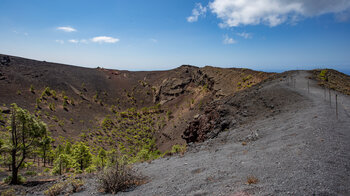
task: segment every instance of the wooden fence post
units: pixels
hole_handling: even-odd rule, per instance
[[[336,93],[335,97],[336,107],[336,117],[338,120],[338,110],[337,97],[338,95]]]
[[[329,101],[331,107],[331,89],[329,89]]]

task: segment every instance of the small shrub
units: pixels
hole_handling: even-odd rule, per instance
[[[63,120],[60,120],[58,123],[59,126],[62,127],[63,127],[65,123],[64,122]]]
[[[208,90],[208,84],[205,84],[203,87],[203,91],[207,92]]]
[[[111,120],[109,116],[106,116],[101,125],[102,125],[102,128],[108,130],[113,128],[114,124],[112,120]]]
[[[186,144],[182,145],[181,145],[175,144],[177,145],[173,145],[172,148],[171,153],[174,154],[179,154],[184,155],[184,154],[187,150]]]
[[[44,194],[48,196],[55,196],[60,195],[62,191],[66,188],[67,184],[66,182],[59,182],[61,183],[57,183],[50,187],[48,190],[44,191]]]
[[[42,93],[41,97],[44,97],[45,95],[50,96],[51,95],[51,91],[49,87],[46,87],[44,91]]]
[[[96,93],[93,97],[94,102],[98,102],[98,98],[99,98],[97,91]]]
[[[251,79],[252,77],[252,75],[249,75],[243,78],[242,79],[243,82],[245,82]]]
[[[37,175],[37,172],[33,171],[26,171],[25,174],[26,175],[34,176]]]
[[[52,116],[52,118],[55,122],[59,122],[59,120],[57,116]]]
[[[18,180],[19,184],[21,184],[25,182],[26,180],[26,178],[25,178],[21,175],[18,174]],[[10,183],[12,179],[12,176],[9,176],[3,179],[4,184],[5,183]]]
[[[140,179],[133,171],[130,166],[129,166],[124,163],[122,163],[117,161],[115,165],[111,167],[105,169],[98,175],[99,183],[99,188],[103,190],[106,193],[110,193],[115,194],[120,191],[123,191],[131,187],[138,185],[140,181]]]
[[[12,189],[3,190],[5,191],[1,192],[1,196],[16,196],[16,194],[15,190],[11,188]]]
[[[319,75],[319,78],[324,81],[328,81],[328,79],[327,75],[326,75],[328,71],[325,69],[323,71],[322,69]]]
[[[74,193],[80,192],[83,188],[84,182],[81,180],[77,179],[73,179],[70,181],[70,186],[71,184],[72,188],[71,192]]]
[[[247,179],[247,184],[250,184],[248,185],[253,184],[257,184],[259,180],[255,177],[253,176],[248,176]]]
[[[29,89],[31,93],[35,94],[35,90],[33,85],[30,85],[30,89]]]
[[[52,96],[52,99],[53,97],[56,101],[57,99],[57,94],[55,90],[51,90],[51,92],[50,92]]]
[[[21,91],[19,89],[17,92],[17,95],[21,95]]]
[[[89,166],[89,167],[85,169],[85,172],[90,173],[96,172],[97,171],[96,166],[92,165]]]
[[[49,105],[49,109],[52,111],[55,111],[55,104],[54,103],[50,103]]]
[[[62,106],[64,110],[68,112],[68,109],[66,101],[65,103],[64,101]]]
[[[65,102],[68,102],[68,98],[69,100],[68,96],[64,95],[63,98]]]
[[[40,108],[40,104],[42,100],[39,98],[37,98],[36,101],[36,106],[39,110]]]

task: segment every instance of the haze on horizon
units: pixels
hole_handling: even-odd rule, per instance
[[[223,67],[244,67],[258,70],[271,71],[280,71],[292,69],[310,69],[327,67],[350,73],[350,1],[346,0],[254,0],[250,1],[232,0],[183,0],[175,1],[153,0],[148,1],[140,0],[70,1],[66,0],[38,1],[16,0],[0,0],[2,10],[0,14],[0,53],[28,58],[89,67],[102,67],[127,70],[161,70],[174,68],[184,64],[189,64],[199,66],[209,65]]]

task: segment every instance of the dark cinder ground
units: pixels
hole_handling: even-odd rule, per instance
[[[307,89],[307,83],[308,71],[299,71],[292,73],[297,84],[293,87],[290,76],[273,81],[263,86],[262,89],[284,89],[292,95],[297,95],[301,99],[279,114],[274,116],[268,116],[242,126],[222,133],[216,138],[200,144],[190,145],[189,152],[182,157],[178,156],[156,160],[151,163],[138,164],[135,168],[149,179],[148,183],[140,186],[131,191],[118,193],[118,195],[249,195],[350,195],[350,96],[338,94],[338,120],[335,111],[335,92],[331,91],[331,105],[329,101],[329,90],[324,97],[324,90],[314,82],[310,80],[310,94]],[[97,194],[95,179],[86,180],[86,189],[78,195]],[[251,175],[259,180],[256,184],[247,185],[247,179]],[[242,141],[246,141],[248,145],[242,145]]]

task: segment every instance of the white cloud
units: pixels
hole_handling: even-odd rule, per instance
[[[64,44],[64,41],[62,40],[55,40],[56,43]]]
[[[90,42],[88,40],[84,39],[76,40],[78,39],[70,39],[72,40],[68,40],[68,42],[76,44],[80,43],[81,44],[87,44]]]
[[[227,35],[224,35],[223,45],[224,44],[233,44],[237,43],[236,40],[235,40]]]
[[[62,26],[64,27],[58,27],[55,29],[60,30],[66,32],[73,32],[77,31],[75,28],[67,26]]]
[[[73,43],[79,43],[79,41],[74,39],[70,39],[72,40],[68,40],[68,42]]]
[[[246,39],[248,39],[252,38],[252,35],[249,33],[243,32],[241,33],[237,33],[237,35]]]
[[[87,44],[88,42],[89,41],[85,39],[81,39],[80,42],[80,43]]]
[[[194,22],[198,21],[198,17],[200,16],[204,16],[205,15],[207,11],[207,7],[203,7],[200,3],[198,3],[194,6],[196,7],[192,10],[192,15],[188,17],[187,16],[187,21],[190,22]]]
[[[91,39],[92,42],[101,43],[115,43],[121,41],[117,38],[110,37],[104,36],[97,36],[99,37],[95,37]]]
[[[218,18],[222,20],[220,27],[235,27],[243,25],[251,25],[266,24],[272,27],[287,22],[295,23],[298,20],[304,17],[311,17],[329,13],[340,15],[350,10],[350,0],[248,0],[214,0],[208,5],[212,13],[216,14]]]

